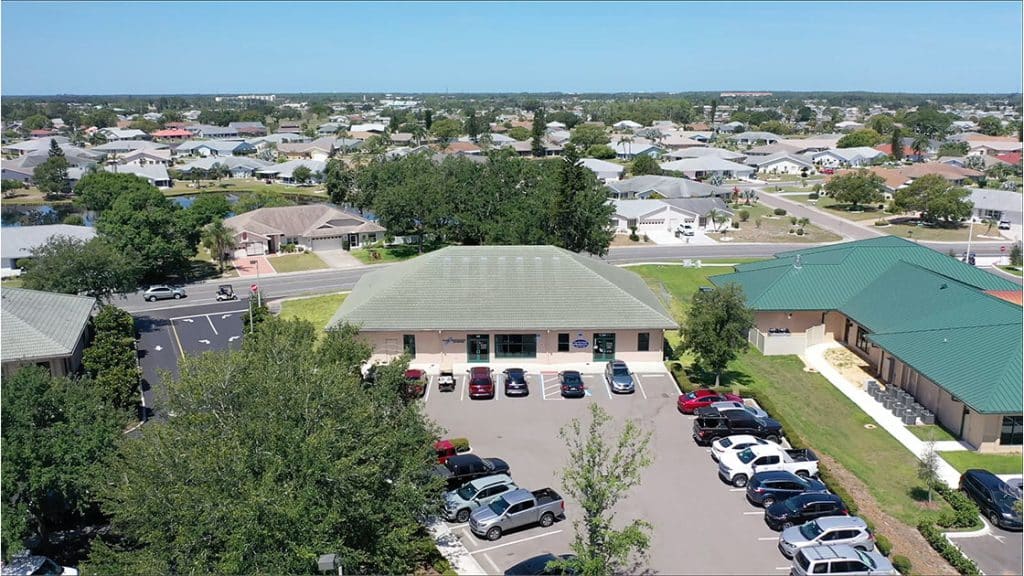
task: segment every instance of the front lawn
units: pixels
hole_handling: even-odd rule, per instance
[[[324,330],[338,308],[344,301],[349,293],[338,293],[306,298],[282,301],[281,309],[279,316],[284,319],[299,319],[311,322],[319,329]]]
[[[420,255],[420,249],[418,244],[405,244],[399,245],[376,246],[368,248],[353,249],[349,253],[365,264],[374,264],[396,262],[409,259],[414,257]],[[429,244],[423,245],[423,254],[442,247],[441,245]]]
[[[837,203],[833,198],[826,196],[820,196],[815,200],[810,199],[809,195],[788,195],[783,198],[795,201],[825,209],[829,212],[846,219],[855,221],[876,220],[887,217],[892,215],[883,210],[879,210],[877,204],[872,206],[859,206],[854,209],[853,205]]]
[[[841,236],[825,230],[813,224],[809,224],[803,227],[803,235],[789,232],[801,228],[791,223],[790,216],[775,216],[770,210],[766,210],[760,206],[755,207],[743,207],[732,209],[735,214],[742,210],[746,210],[751,214],[747,222],[740,222],[740,229],[729,228],[725,234],[718,234],[710,233],[709,237],[722,241],[725,237],[737,242],[778,242],[782,243],[799,242],[818,243],[840,241]]]
[[[276,272],[280,273],[315,270],[327,268],[326,264],[317,256],[313,253],[309,252],[302,252],[304,253],[291,254],[269,257],[267,259]]]
[[[200,181],[198,188],[192,186],[192,182],[188,180],[177,180],[171,188],[162,191],[165,196],[184,196],[211,193],[232,194],[237,195],[255,192],[270,192],[292,197],[306,197],[327,200],[326,193],[322,186],[308,186],[304,187],[275,183],[268,184],[258,179],[224,179],[220,181],[206,180]]]
[[[886,227],[879,228],[879,231],[892,235],[919,241],[959,241],[966,242],[970,233],[969,226],[961,226],[957,228],[947,228],[943,227],[919,225],[915,223],[896,223]],[[979,240],[979,233],[984,233],[984,227],[975,226],[973,236],[974,240]],[[999,233],[993,229],[989,234],[994,236]]]
[[[1003,271],[1014,275],[1019,277],[1022,276],[1022,271],[1021,267],[999,265],[998,268]]]
[[[975,468],[985,469],[996,474],[1022,474],[1022,454],[1001,454],[979,453],[971,451],[952,451],[939,453],[948,463],[961,472]]]
[[[0,281],[0,286],[4,287],[15,288],[19,288],[23,286],[24,280],[20,277],[11,277],[3,279],[1,283]]]
[[[776,415],[789,426],[788,432],[801,438],[814,449],[833,458],[867,485],[874,499],[892,515],[911,526],[915,526],[922,517],[934,513],[921,504],[922,484],[917,478],[917,459],[893,437],[877,425],[865,428],[874,421],[820,374],[805,372],[803,363],[795,356],[764,356],[751,347],[730,365],[723,377],[723,385],[732,387],[741,394],[756,394],[771,401]],[[699,286],[710,284],[707,279],[712,275],[728,273],[730,269],[699,269],[665,266],[640,266],[631,268],[643,277],[661,298],[666,292],[672,297],[672,310],[677,318],[685,318],[685,306]],[[713,383],[714,376],[700,375],[700,371],[691,369],[695,379],[710,378],[705,383]],[[677,335],[668,333],[670,345],[679,341]],[[936,510],[944,510],[947,505],[942,502]],[[687,365],[690,359],[680,358]]]

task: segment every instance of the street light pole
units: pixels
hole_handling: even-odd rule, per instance
[[[257,259],[251,259],[249,264],[254,264],[256,268],[257,282],[257,289],[256,293],[257,297],[257,306],[261,306],[261,285],[260,281],[259,260]]]

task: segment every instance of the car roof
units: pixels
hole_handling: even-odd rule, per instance
[[[807,492],[791,497],[794,499],[800,499],[800,501],[822,501],[826,500],[836,502],[840,502],[841,500],[838,495],[826,492]]]
[[[471,374],[477,375],[478,374],[487,374],[489,375],[491,371],[489,367],[483,366],[477,366],[471,368]]]
[[[579,376],[582,374],[578,371],[574,370],[566,370],[561,372],[562,375],[574,375]]]
[[[464,464],[472,462],[482,461],[482,458],[477,455],[473,454],[462,454],[460,455],[456,455],[448,458],[447,462],[455,464]]]
[[[608,362],[614,367],[626,367],[626,363],[624,361],[620,360],[613,360]]]
[[[506,474],[496,474],[479,478],[469,483],[476,489],[480,489],[493,484],[504,483],[508,483],[512,481],[511,477]]]
[[[964,476],[969,476],[975,479],[985,487],[989,489],[1001,489],[1005,491],[1008,487],[1006,483],[990,471],[982,469],[969,469],[964,474]]]
[[[511,374],[514,373],[521,373],[525,372],[525,370],[521,368],[513,367],[515,368],[509,368],[504,371]]]
[[[420,377],[424,375],[426,371],[419,369],[409,369],[405,371],[405,377]]]
[[[819,517],[814,521],[823,529],[848,528],[867,528],[867,524],[862,518],[855,516],[841,516],[831,516]]]
[[[810,560],[823,560],[846,559],[859,559],[856,549],[852,546],[848,545],[825,545],[806,548],[802,550],[805,556]]]
[[[795,480],[805,480],[791,472],[783,470],[776,470],[774,471],[767,471],[757,472],[752,476],[751,481]]]

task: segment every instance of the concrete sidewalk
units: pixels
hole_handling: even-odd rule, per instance
[[[452,570],[461,576],[484,576],[488,574],[471,554],[458,537],[454,535],[445,523],[437,518],[432,518],[425,525],[435,540],[435,544],[439,551],[450,563]]]
[[[837,342],[828,342],[812,346],[807,349],[801,358],[806,365],[816,370],[859,407],[876,421],[875,422],[909,450],[919,459],[923,459],[927,451],[927,444],[909,431],[899,418],[895,416],[861,388],[848,380],[825,359],[826,350],[843,347]],[[939,478],[951,488],[958,488],[960,473],[943,459],[939,458]]]

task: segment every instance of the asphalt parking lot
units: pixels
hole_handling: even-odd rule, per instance
[[[952,542],[958,546],[966,556],[974,560],[983,573],[991,576],[1008,575],[1021,575],[1024,562],[1024,537],[1021,532],[1013,532],[994,527],[985,518],[982,518],[989,530],[985,535],[962,537],[951,536]]]
[[[652,431],[653,464],[644,471],[641,484],[615,510],[622,523],[640,517],[654,526],[647,570],[664,574],[785,574],[791,564],[777,550],[777,535],[764,524],[762,510],[747,503],[743,491],[723,484],[707,448],[695,445],[690,435],[692,417],[679,414],[675,404],[678,394],[669,374],[639,373],[637,392],[630,395],[612,395],[600,374],[584,374],[588,395],[577,400],[559,397],[556,372],[528,373],[529,397],[505,397],[499,381],[494,400],[470,400],[466,393],[465,374],[457,374],[455,391],[439,393],[434,376],[424,397],[426,413],[447,430],[447,437],[469,437],[473,453],[483,457],[499,457],[509,462],[512,478],[522,487],[534,490],[550,486],[566,497],[566,518],[545,529],[537,526],[507,534],[494,543],[474,536],[464,525],[449,525],[486,572],[502,573],[516,563],[542,553],[567,554],[573,535],[573,521],[579,518],[579,504],[568,498],[559,477],[569,457],[557,433],[573,417],[586,421],[588,402],[599,402],[619,425],[626,418],[635,419]]]
[[[242,317],[247,311],[247,301],[243,299],[238,301],[190,307],[179,307],[134,314],[139,337],[138,345],[142,370],[142,392],[148,417],[159,417],[165,413],[166,395],[161,373],[166,372],[176,379],[178,372],[178,360],[186,355],[200,354],[206,351],[222,350],[240,347],[243,325]]]

